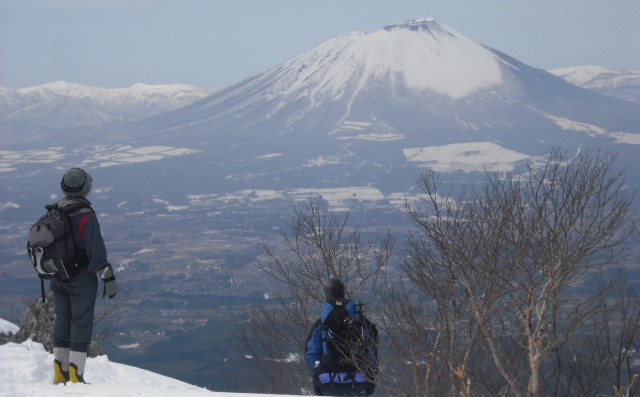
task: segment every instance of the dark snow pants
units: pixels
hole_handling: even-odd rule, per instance
[[[87,352],[92,337],[95,303],[97,294],[98,282],[96,273],[86,271],[82,271],[68,281],[52,280],[50,286],[53,293],[55,312],[55,319],[53,333],[54,346],[69,348],[73,351]]]

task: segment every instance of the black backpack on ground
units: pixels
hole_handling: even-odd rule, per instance
[[[378,335],[376,326],[367,319],[361,312],[362,305],[346,300],[337,300],[330,303],[334,306],[322,324],[323,350],[320,360],[320,364],[317,368],[314,383],[317,392],[321,389],[325,394],[336,395],[371,395],[375,387],[373,381],[377,373],[377,349]],[[351,304],[357,307],[357,316],[351,317],[347,306]]]
[[[27,250],[31,262],[41,281],[42,294],[44,299],[44,279],[51,279],[68,280],[83,269],[86,264],[86,258],[76,251],[71,232],[73,226],[71,215],[82,209],[87,208],[92,211],[86,204],[80,203],[62,208],[56,203],[45,207],[47,212],[33,224],[28,233]]]

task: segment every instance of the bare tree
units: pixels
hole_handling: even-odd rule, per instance
[[[419,203],[407,203],[407,212],[420,232],[408,237],[409,256],[404,267],[407,276],[433,301],[445,318],[455,322],[455,309],[461,306],[470,331],[467,337],[469,355],[453,355],[448,359],[450,370],[459,375],[472,373],[474,369],[465,367],[473,361],[473,354],[486,353],[505,384],[500,394],[537,397],[543,395],[542,367],[552,351],[558,348],[599,311],[600,298],[593,294],[582,294],[575,288],[589,272],[621,259],[622,248],[633,229],[629,216],[631,197],[626,193],[622,174],[614,169],[615,157],[597,152],[582,152],[572,159],[555,149],[545,164],[538,168],[529,165],[524,173],[488,174],[482,189],[464,188],[454,197],[452,190],[441,196],[441,183],[435,172],[427,172],[418,180],[424,195]],[[462,329],[455,326],[456,333],[464,335]]]
[[[386,269],[393,250],[394,240],[390,233],[363,243],[359,229],[348,227],[348,215],[331,213],[324,209],[319,199],[312,199],[302,206],[294,208],[289,225],[289,230],[281,234],[282,245],[275,248],[263,244],[264,256],[259,267],[281,286],[283,298],[275,305],[267,306],[263,304],[246,311],[236,319],[242,349],[253,358],[265,381],[267,390],[274,393],[298,393],[309,386],[308,368],[303,356],[310,327],[319,316],[319,308],[323,300],[322,287],[330,277],[338,277],[345,283],[347,296],[359,296],[370,311],[375,309],[377,302],[372,291],[381,291],[387,281]]]
[[[584,328],[573,336],[562,346],[553,352],[553,362],[549,366],[546,377],[546,385],[551,393],[547,395],[564,396],[570,395],[591,396],[609,395],[612,390],[617,397],[636,395],[638,391],[639,368],[634,362],[638,357],[638,349],[640,342],[640,301],[636,291],[630,286],[625,269],[620,269],[615,276],[608,280],[599,280],[599,286],[603,291],[597,315],[589,318]]]
[[[623,396],[628,397],[636,394],[639,389],[638,380],[640,376],[637,365],[634,373],[633,360],[638,360],[640,344],[640,299],[636,291],[623,282],[612,293],[610,298],[601,302],[602,308],[600,312],[602,327],[608,362],[614,369],[611,381],[616,396]]]
[[[114,334],[114,329],[124,321],[122,314],[122,309],[136,297],[132,290],[127,288],[116,297],[111,299],[98,299],[96,303],[96,308],[94,316],[93,329],[93,340],[98,343],[108,338]]]

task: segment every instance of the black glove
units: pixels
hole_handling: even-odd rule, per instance
[[[113,298],[117,293],[117,284],[115,280],[115,276],[113,272],[112,266],[110,264],[100,271],[100,276],[103,282],[103,297],[107,296],[109,298]]]

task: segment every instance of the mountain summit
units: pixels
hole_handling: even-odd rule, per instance
[[[364,88],[374,85],[384,86],[392,92],[401,92],[407,89],[415,91],[434,91],[454,99],[462,98],[477,89],[500,83],[502,78],[498,59],[494,54],[450,28],[432,19],[420,19],[386,27],[373,33],[355,32],[330,39],[311,50],[295,58],[272,71],[271,76],[279,79],[282,84],[280,94],[296,92],[306,95],[312,104],[324,100],[336,100],[347,94],[350,104]]]

